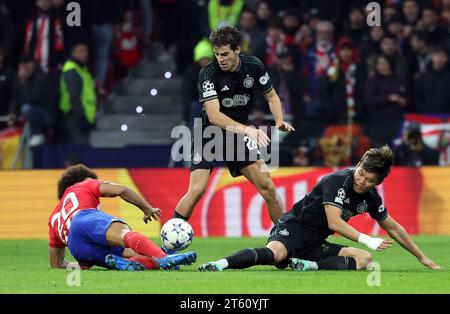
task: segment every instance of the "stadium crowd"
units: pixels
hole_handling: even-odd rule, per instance
[[[150,50],[154,41],[160,41],[174,55],[178,75],[183,76],[184,121],[188,124],[201,108],[196,86],[199,69],[215,57],[207,39],[212,29],[226,24],[238,27],[243,36],[242,53],[256,56],[264,62],[281,98],[285,115],[297,130],[282,139],[281,160],[283,165],[309,166],[314,165],[340,166],[356,162],[367,148],[388,143],[396,152],[396,164],[411,166],[449,164],[449,131],[443,131],[434,148],[425,143],[420,123],[405,123],[405,113],[441,115],[447,121],[450,114],[450,0],[381,0],[381,26],[368,26],[367,15],[372,12],[365,6],[372,1],[318,0],[213,0],[205,1],[169,0],[90,0],[78,1],[82,10],[82,27],[69,27],[66,22],[68,0],[2,0],[0,8],[0,116],[6,115],[10,126],[20,117],[29,122],[32,136],[31,145],[40,145],[47,141],[59,143],[76,142],[87,143],[89,131],[94,128],[96,111],[106,99],[112,83],[123,78],[127,68],[134,66]],[[254,125],[271,124],[264,119],[269,109],[261,97],[252,115]],[[124,40],[135,45],[123,47]]]

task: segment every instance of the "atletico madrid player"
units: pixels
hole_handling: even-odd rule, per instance
[[[66,245],[70,252],[83,268],[89,268],[94,265],[111,269],[124,270],[174,269],[181,265],[188,265],[196,261],[196,252],[189,252],[181,254],[168,255],[149,239],[140,233],[135,232],[121,219],[102,212],[99,208],[101,197],[120,197],[125,201],[134,205],[143,211],[144,215],[143,219],[145,223],[159,218],[161,212],[159,208],[155,208],[126,186],[106,181],[100,181],[94,171],[81,164],[67,168],[58,181],[58,194],[59,202],[48,220],[49,232],[49,252],[50,264],[52,268],[66,268],[68,264],[64,259]]]

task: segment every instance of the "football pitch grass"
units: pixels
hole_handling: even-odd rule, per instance
[[[420,236],[414,238],[416,242],[434,262],[443,268],[438,271],[430,270],[420,264],[416,259],[397,244],[392,248],[381,253],[373,252],[373,260],[381,266],[380,271],[324,271],[294,272],[290,270],[279,270],[272,266],[258,266],[243,270],[229,270],[218,273],[205,273],[197,271],[199,264],[218,259],[245,247],[260,247],[265,245],[265,238],[195,238],[193,244],[186,250],[195,250],[198,254],[197,262],[178,271],[118,272],[95,268],[80,272],[80,286],[70,287],[67,283],[67,277],[76,274],[71,271],[49,269],[47,240],[0,240],[0,293],[118,293],[185,294],[284,294],[311,293],[360,293],[364,294],[383,293],[450,293],[450,237],[440,236]],[[329,238],[332,242],[364,248],[359,245],[341,238]],[[69,255],[68,260],[74,260]]]

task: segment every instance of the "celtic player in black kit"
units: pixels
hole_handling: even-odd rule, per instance
[[[259,158],[259,148],[267,146],[271,140],[263,130],[247,126],[248,116],[253,104],[254,92],[258,90],[263,93],[275,120],[275,125],[280,131],[289,132],[294,131],[293,127],[283,120],[282,106],[279,98],[273,87],[264,65],[260,60],[252,56],[240,55],[241,47],[241,35],[236,28],[225,26],[213,32],[210,37],[216,59],[201,70],[199,76],[198,85],[200,100],[203,105],[203,111],[201,115],[201,123],[194,124],[194,136],[196,133],[195,128],[199,128],[202,135],[204,130],[211,127],[220,133],[220,158],[226,162],[230,172],[233,177],[244,175],[258,190],[266,202],[271,220],[275,222],[280,218],[284,210],[284,206],[267,171],[265,162]],[[179,202],[175,210],[174,217],[188,220],[205,191],[212,170],[217,160],[217,150],[210,156],[206,155],[205,150],[210,139],[201,137],[193,140],[192,150],[190,182],[188,191]]]
[[[366,269],[372,259],[370,253],[364,250],[330,243],[326,241],[327,237],[335,232],[349,239],[367,245],[371,250],[381,251],[391,247],[393,241],[371,237],[356,230],[346,222],[352,217],[367,212],[392,238],[413,255],[424,265],[432,269],[439,269],[419,248],[413,241],[402,226],[395,221],[389,214],[374,186],[381,184],[390,171],[393,163],[393,154],[388,146],[380,148],[372,148],[366,152],[354,170],[350,169],[341,170],[326,176],[301,200],[295,204],[293,208],[282,216],[272,230],[265,248],[245,249],[217,261],[201,265],[199,271],[220,271],[226,269],[241,269],[257,265],[274,265],[279,268],[284,268],[288,266],[294,270],[345,270]]]

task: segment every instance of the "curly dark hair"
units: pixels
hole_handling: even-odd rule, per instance
[[[69,187],[75,184],[83,181],[87,178],[98,179],[98,177],[96,173],[84,165],[83,164],[79,164],[67,168],[62,175],[57,184],[58,196],[58,200],[60,200],[64,194],[65,190]]]
[[[220,47],[230,45],[231,50],[235,51],[239,45],[241,47],[242,37],[238,29],[234,27],[228,26],[223,26],[212,32],[209,38],[211,43],[214,47]]]
[[[390,147],[386,145],[380,148],[372,148],[365,152],[365,153],[358,164],[365,170],[369,172],[373,172],[378,174],[378,184],[382,183],[384,179],[389,173],[394,163],[394,155]]]

